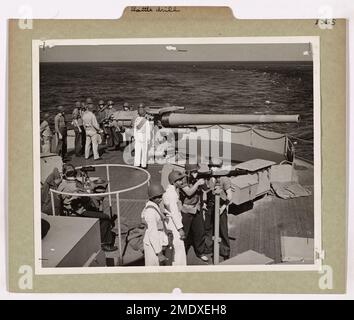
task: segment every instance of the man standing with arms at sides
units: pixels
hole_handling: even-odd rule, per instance
[[[107,108],[105,105],[103,100],[100,100],[98,104],[98,109],[96,115],[96,119],[102,131],[103,129],[102,139],[102,143],[105,144],[106,144],[106,132],[104,124],[104,122],[107,118],[108,112]]]
[[[42,153],[43,153],[47,154],[51,152],[52,133],[51,129],[50,129],[48,121],[49,117],[49,114],[47,113],[45,114],[44,115],[43,120],[40,125],[40,131],[41,141],[43,141],[42,148]]]
[[[151,130],[149,121],[145,118],[146,112],[144,106],[140,103],[138,111],[138,117],[134,121],[134,133],[135,149],[134,166],[139,167],[146,168],[147,164],[148,146],[150,142],[151,136]]]
[[[58,106],[58,112],[54,119],[55,128],[55,132],[57,137],[57,144],[56,153],[62,157],[63,162],[66,161],[65,156],[66,158],[67,148],[67,128],[64,115],[64,110],[63,106]]]
[[[117,132],[116,133],[117,128],[116,128],[114,119],[113,118],[113,114],[118,111],[114,108],[114,103],[111,99],[107,102],[108,108],[107,114],[107,118],[109,122],[107,127],[109,135],[108,141],[109,151],[114,151],[119,149],[120,142],[120,138]]]
[[[143,241],[144,246],[145,266],[156,266],[168,264],[168,259],[164,254],[164,247],[168,246],[168,237],[166,233],[167,228],[166,226],[165,217],[160,208],[164,191],[163,187],[157,183],[151,183],[148,188],[148,195],[149,199],[144,208],[141,215],[143,221],[146,225],[146,229]]]
[[[168,225],[169,229],[172,229],[173,234],[174,260],[172,265],[187,265],[185,248],[184,244],[185,234],[183,227],[181,211],[182,206],[179,197],[179,190],[183,184],[183,180],[186,175],[179,171],[174,170],[170,172],[168,177],[169,183],[163,196],[163,202],[165,206],[168,211],[168,214],[171,218]]]
[[[73,117],[72,124],[74,129],[75,135],[75,156],[79,156],[83,155],[84,151],[85,141],[86,140],[85,131],[83,125],[81,107],[81,102],[77,101],[75,104],[75,107],[72,114],[72,119]]]
[[[97,121],[96,117],[88,108],[92,108],[92,104],[88,103],[82,117],[84,126],[86,133],[85,157],[85,159],[88,159],[90,155],[90,148],[92,143],[93,154],[94,156],[94,160],[98,160],[103,159],[99,156],[98,149],[98,145],[101,138],[100,136],[101,130]]]

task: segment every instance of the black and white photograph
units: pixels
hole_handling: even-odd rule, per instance
[[[292,270],[317,270],[319,261],[317,254],[321,249],[321,196],[319,42],[317,37],[247,37],[241,38],[210,38],[33,40],[33,118],[34,172],[36,271],[40,273],[205,271]]]

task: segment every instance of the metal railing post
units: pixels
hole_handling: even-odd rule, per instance
[[[54,191],[50,190],[51,200],[52,208],[53,216],[57,215],[55,214],[55,210],[54,197],[53,192]]]
[[[116,199],[117,215],[118,233],[118,248],[119,252],[118,261],[118,265],[122,265],[123,260],[122,253],[122,246],[121,231],[120,214],[119,196],[119,193],[116,193]]]
[[[109,195],[108,196],[109,200],[110,214],[111,219],[113,215],[112,212],[112,200],[110,192],[111,192],[110,183],[110,178],[109,165],[106,165],[106,174],[108,185],[107,184],[108,188]]]
[[[250,146],[253,146],[254,133],[254,129],[252,125],[250,135]]]
[[[213,252],[214,256],[214,264],[219,264],[219,240],[220,242],[219,236],[220,216],[220,196],[219,194],[215,194],[215,211],[214,216],[215,214],[214,221],[214,248]]]
[[[289,146],[289,139],[286,133],[285,135],[285,146],[284,150],[285,149],[284,153],[286,158],[287,158],[287,154]]]

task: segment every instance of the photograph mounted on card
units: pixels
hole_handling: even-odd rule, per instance
[[[336,280],[334,291],[343,291],[345,247],[337,248],[345,240],[345,200],[339,193],[345,185],[345,173],[337,166],[345,157],[345,21],[337,19],[332,29],[323,29],[317,20],[237,20],[228,8],[194,8],[130,7],[117,21],[33,21],[33,33],[23,33],[14,20],[10,22],[10,110],[9,126],[11,134],[10,200],[12,207],[9,215],[11,288],[16,292],[20,266],[27,265],[33,270],[34,291],[167,292],[177,287],[187,292],[321,292],[323,277],[328,277],[328,269]],[[12,146],[25,141],[28,149],[21,159],[15,158],[16,150]],[[27,194],[26,203],[20,203],[12,196],[11,189]],[[328,214],[335,209],[328,196],[337,194],[336,215]],[[20,59],[31,69],[30,76],[20,77],[24,72]],[[31,116],[14,118],[13,108]],[[29,182],[21,185],[17,182],[20,174]],[[23,46],[20,56],[12,48]],[[22,225],[22,238],[15,237]],[[15,130],[17,124],[23,125],[23,131]],[[329,61],[338,61],[336,69]],[[60,275],[50,286],[48,281]],[[212,29],[211,20],[219,29]]]

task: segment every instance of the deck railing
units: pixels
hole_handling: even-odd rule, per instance
[[[121,227],[120,206],[120,194],[122,193],[131,191],[139,188],[143,186],[149,182],[152,177],[148,171],[141,168],[128,165],[120,164],[100,164],[96,165],[91,165],[91,167],[106,167],[106,176],[107,188],[108,192],[102,193],[76,193],[62,192],[57,190],[51,189],[50,190],[52,209],[53,215],[56,216],[55,205],[54,194],[58,194],[63,196],[80,197],[104,197],[108,196],[110,211],[112,215],[112,197],[116,198],[117,221],[118,235],[118,265],[121,265],[123,260],[122,251]],[[111,186],[110,169],[114,167],[121,167],[136,170],[142,171],[147,177],[140,183],[134,186],[119,190],[111,190]],[[82,165],[75,168],[78,169],[82,169]]]

